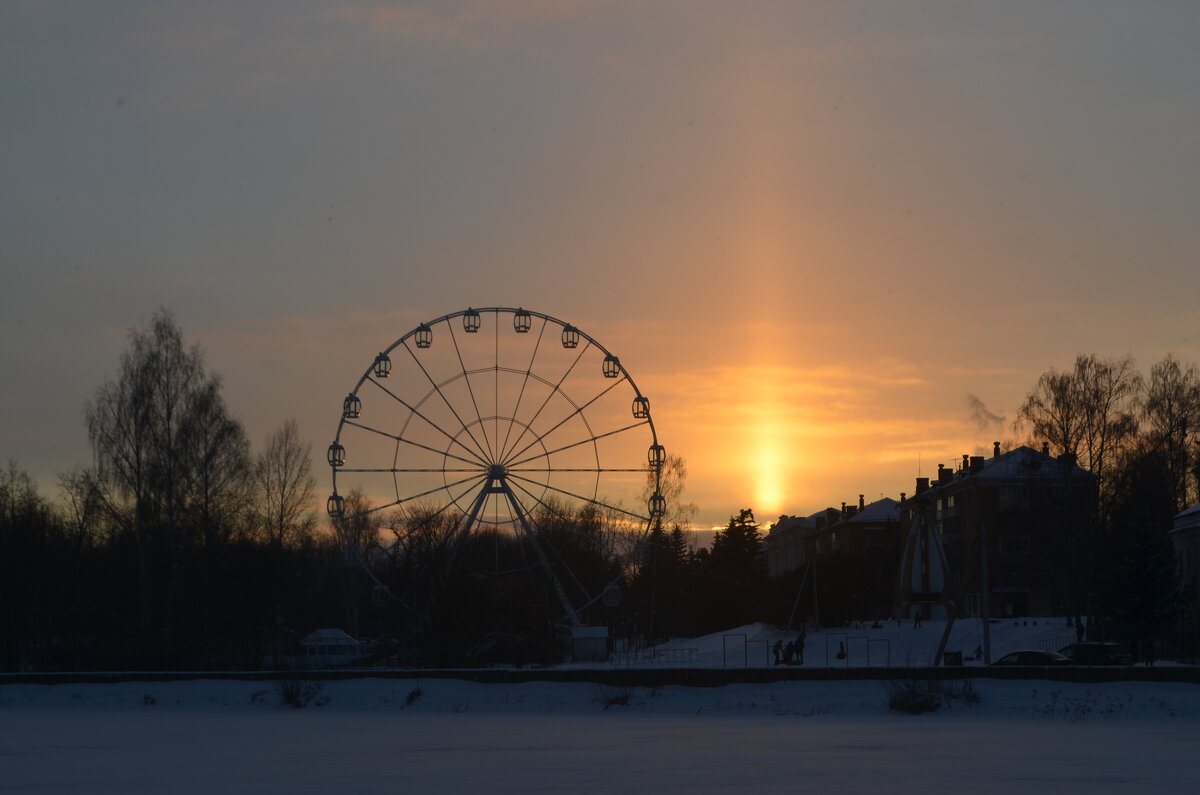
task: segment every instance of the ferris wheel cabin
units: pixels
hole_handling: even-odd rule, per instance
[[[463,328],[466,333],[477,333],[481,324],[481,320],[479,312],[470,307],[463,315]]]

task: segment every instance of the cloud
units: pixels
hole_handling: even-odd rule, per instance
[[[989,410],[982,400],[973,394],[967,393],[966,398],[969,420],[974,422],[979,431],[1002,427],[1005,423],[1005,418],[1001,415],[996,414]]]

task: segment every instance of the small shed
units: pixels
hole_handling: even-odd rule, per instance
[[[575,662],[607,661],[609,654],[609,634],[607,626],[583,626],[572,628],[572,644],[573,658]]]

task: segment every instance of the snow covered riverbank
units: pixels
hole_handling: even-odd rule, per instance
[[[1194,741],[1200,732],[1200,685],[1132,682],[1093,684],[976,680],[979,704],[956,704],[932,715],[910,716],[887,711],[885,685],[874,681],[798,682],[701,688],[615,688],[582,683],[482,684],[449,679],[323,681],[306,710],[282,708],[271,682],[212,681],[0,686],[0,790],[20,792],[506,792],[746,792],[755,790],[833,792],[1010,792],[1142,792],[1161,787],[1189,788],[1194,781]]]

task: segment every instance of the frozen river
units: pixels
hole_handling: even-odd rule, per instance
[[[144,793],[149,792],[556,792],[971,792],[1111,792],[1190,791],[1195,781],[1195,750],[1200,731],[1200,686],[1130,683],[1096,686],[1026,682],[979,681],[980,703],[918,717],[887,712],[881,684],[874,682],[808,682],[720,687],[617,690],[585,684],[482,685],[448,680],[328,682],[305,710],[280,708],[268,682],[194,682],[0,687],[0,792]]]

